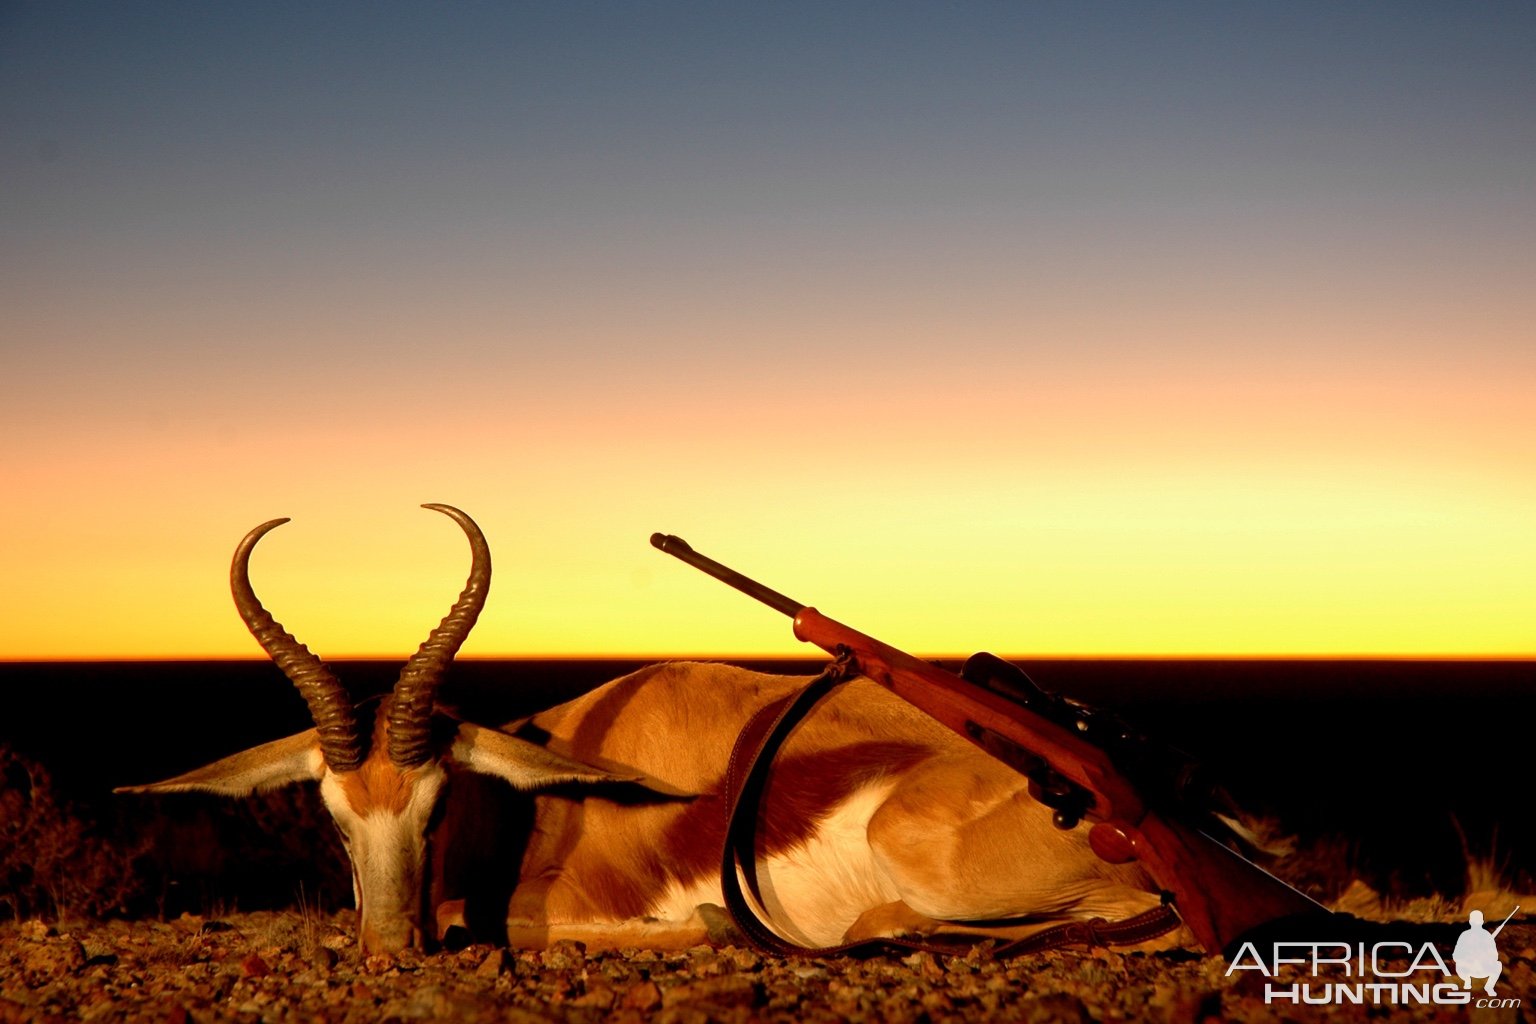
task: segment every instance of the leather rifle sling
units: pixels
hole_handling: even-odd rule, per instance
[[[851,657],[841,656],[805,687],[761,708],[740,732],[727,766],[725,798],[726,829],[721,871],[721,884],[727,910],[738,928],[759,951],[781,956],[866,956],[923,951],[945,955],[963,954],[989,938],[983,934],[938,936],[925,940],[879,938],[822,947],[807,947],[783,938],[758,914],[742,888],[742,879],[760,905],[754,850],[757,820],[769,768],[780,746],[803,717],[832,690],[858,673]],[[1136,944],[1166,933],[1181,924],[1173,907],[1164,904],[1122,921],[1111,923],[1101,918],[1066,922],[1018,940],[1008,941],[991,951],[994,956],[1022,955],[1069,945],[1103,946]]]

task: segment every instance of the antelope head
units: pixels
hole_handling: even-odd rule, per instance
[[[385,953],[424,945],[429,883],[426,872],[434,813],[445,794],[449,765],[502,778],[524,791],[569,782],[604,783],[637,781],[559,756],[529,741],[452,719],[435,709],[434,695],[449,665],[468,635],[485,602],[491,574],[490,551],[482,533],[467,514],[444,504],[427,504],[455,520],[469,537],[473,561],[467,584],[447,616],[406,663],[392,692],[376,704],[355,705],[330,669],[282,627],[262,606],[249,583],[248,563],[252,549],[265,534],[289,520],[275,519],[255,528],[238,544],[231,568],[231,584],[237,610],[254,637],[306,700],[315,728],[264,744],[159,783],[118,789],[129,793],[207,792],[235,797],[294,782],[317,781],[323,802],[337,826],[350,859],[359,920],[359,941],[364,954]]]

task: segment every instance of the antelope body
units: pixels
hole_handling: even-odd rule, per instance
[[[474,782],[496,778],[531,796],[517,846],[475,871],[493,873],[510,944],[535,947],[570,937],[594,946],[686,947],[710,939],[714,922],[700,908],[720,904],[725,775],[736,737],[755,712],[807,682],[713,663],[666,663],[646,668],[499,731],[456,720],[435,705],[435,689],[483,605],[491,574],[487,543],[469,516],[445,505],[428,505],[454,518],[468,535],[473,553],[469,582],[448,616],[408,662],[393,692],[374,705],[354,705],[330,671],[263,610],[247,581],[250,550],[280,519],[255,528],[237,548],[231,575],[237,607],[253,634],[307,699],[316,727],[131,792],[204,791],[236,796],[287,783],[315,780],[351,858],[361,948],[369,954],[423,946],[460,915],[433,882],[492,826],[506,826],[511,804]],[[761,907],[784,938],[812,947],[868,938],[949,932],[1020,936],[1068,919],[1128,918],[1160,902],[1139,867],[1104,863],[1089,849],[1085,827],[1057,829],[1048,810],[1028,795],[1026,780],[875,683],[856,678],[838,687],[806,716],[773,762],[758,812],[755,862]]]

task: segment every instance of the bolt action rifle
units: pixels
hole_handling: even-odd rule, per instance
[[[1219,954],[1235,947],[1239,938],[1260,926],[1329,912],[1205,833],[1209,814],[1202,801],[1211,791],[1186,759],[1153,745],[1116,718],[1041,690],[1013,665],[986,653],[973,656],[958,675],[871,638],[694,551],[682,538],[657,533],[651,544],[792,618],[795,637],[835,655],[851,654],[859,671],[1028,778],[1032,795],[1052,809],[1056,826],[1069,830],[1085,819],[1092,821],[1087,840],[1097,856],[1110,863],[1140,862],[1208,954]]]

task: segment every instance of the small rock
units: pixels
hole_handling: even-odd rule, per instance
[[[971,946],[962,961],[973,968],[978,968],[985,964],[997,962],[993,955],[994,944],[991,940]]]
[[[922,979],[929,982],[940,981],[944,976],[944,971],[932,953],[927,951],[920,951],[902,959],[902,963],[917,972]]]
[[[647,1011],[651,1010],[662,1004],[662,995],[660,989],[654,982],[648,980],[631,986],[626,992],[623,999],[623,1004],[625,1008]]]
[[[20,929],[22,937],[34,941],[41,941],[57,933],[55,929],[38,919],[29,919],[21,924]]]
[[[721,956],[730,962],[740,971],[753,971],[759,969],[762,964],[760,956],[753,950],[734,946],[729,946],[721,951]]]
[[[569,940],[562,940],[553,944],[543,951],[541,957],[542,965],[547,968],[560,971],[576,970],[584,966],[586,959],[584,944]]]
[[[394,956],[387,954],[375,954],[364,957],[362,964],[362,968],[365,973],[378,975],[394,971],[397,967],[397,962]]]
[[[590,1007],[605,1010],[610,1009],[615,1002],[616,994],[612,988],[603,985],[590,987],[586,993],[569,1001],[570,1005],[580,1007]]]
[[[715,946],[724,946],[744,941],[744,936],[726,910],[718,905],[710,904],[702,904],[697,907],[697,914],[705,924],[708,941]]]
[[[944,962],[944,969],[950,976],[968,976],[974,974],[977,969],[977,962],[967,957],[963,958],[959,956],[948,956]]]
[[[708,946],[697,946],[691,948],[687,951],[689,962],[687,968],[689,972],[698,977],[709,977],[721,974],[729,969],[729,962],[723,959],[715,948]]]
[[[252,953],[240,962],[240,971],[243,976],[249,978],[265,977],[271,974],[272,970],[265,960],[260,955]]]

